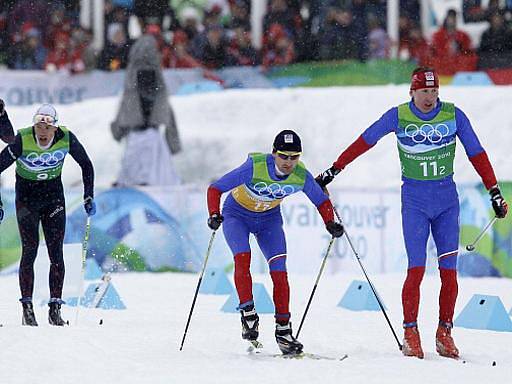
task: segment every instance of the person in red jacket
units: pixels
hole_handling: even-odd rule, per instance
[[[457,24],[456,20],[457,14],[455,10],[451,9],[448,12],[443,24],[442,28],[435,32],[432,38],[432,61],[431,65],[435,68],[440,75],[452,75],[459,71],[475,71],[478,58],[471,46],[471,40],[468,34],[461,30],[457,29]]]

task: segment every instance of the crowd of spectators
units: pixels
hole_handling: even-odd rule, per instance
[[[142,32],[153,34],[157,40],[162,57],[162,68],[189,68],[200,67],[207,70],[231,66],[261,65],[265,68],[297,62],[346,59],[363,61],[389,58],[392,51],[397,51],[399,58],[438,68],[442,74],[452,74],[459,70],[510,66],[512,54],[511,1],[491,1],[483,8],[480,0],[463,1],[462,16],[466,23],[488,21],[489,27],[483,34],[479,46],[472,42],[468,34],[458,28],[456,11],[450,9],[441,27],[428,39],[424,38],[420,25],[419,0],[400,0],[399,42],[391,42],[386,32],[386,0],[268,0],[267,7],[262,23],[263,30],[262,43],[259,49],[253,46],[251,35],[251,0],[105,0],[104,46],[99,52],[92,47],[93,33],[79,24],[80,0],[0,0],[0,64],[11,69],[42,69],[50,71],[62,70],[78,73],[96,68],[109,71],[126,68],[130,48],[135,37],[130,35],[130,18],[136,17]]]

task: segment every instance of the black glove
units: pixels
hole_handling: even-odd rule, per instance
[[[332,167],[323,172],[316,177],[315,180],[322,188],[323,189],[331,182],[333,181],[335,176],[341,171],[333,166]]]
[[[2,221],[4,216],[3,205],[1,199],[0,200],[0,224]]]
[[[86,212],[87,216],[93,216],[96,212],[96,205],[93,198],[89,196],[84,199],[84,208]]]
[[[333,237],[337,238],[341,237],[344,233],[344,229],[343,225],[334,221],[331,221],[326,224],[326,228],[327,230],[332,236]]]
[[[507,214],[508,209],[508,205],[503,197],[499,188],[498,187],[494,187],[489,190],[489,193],[491,197],[491,201],[495,214],[497,218],[504,218]]]
[[[0,116],[2,116],[4,114],[5,110],[5,104],[3,100],[4,99],[0,99]]]
[[[213,213],[208,219],[207,223],[210,228],[215,231],[216,230],[219,228],[224,219],[224,218],[221,214],[217,213]]]

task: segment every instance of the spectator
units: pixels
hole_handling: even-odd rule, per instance
[[[227,49],[228,43],[225,36],[224,29],[221,25],[210,25],[205,32],[196,37],[193,43],[194,45],[194,55],[207,69],[219,69],[223,67],[228,66],[231,64]]]
[[[158,25],[162,28],[162,23],[164,16],[170,12],[169,1],[167,0],[134,0],[134,13],[138,18],[142,30],[148,24],[154,24]]]
[[[123,25],[119,23],[113,23],[108,26],[107,37],[107,44],[102,50],[98,64],[98,69],[109,71],[114,71],[120,69],[125,69],[128,63],[128,57],[130,46],[128,39],[125,33]]]
[[[249,3],[245,0],[234,0],[231,4],[231,19],[229,24],[229,28],[233,29],[241,27],[244,31],[251,31],[251,25],[249,9]]]
[[[263,46],[263,55],[262,64],[265,70],[272,66],[277,66],[291,64],[295,59],[295,47],[293,41],[282,25],[278,24],[272,24],[269,28],[264,37]]]
[[[71,44],[70,38],[63,34],[58,34],[54,43],[54,48],[49,51],[45,65],[45,70],[52,72],[57,70],[62,71],[67,71],[71,73],[77,73],[85,71],[85,66],[81,58],[80,52],[78,50],[74,50]]]
[[[434,66],[440,75],[452,75],[458,71],[475,71],[476,65],[478,59],[471,46],[471,41],[469,35],[464,31],[457,29],[457,14],[455,9],[449,10],[442,26],[438,31],[434,33],[432,40],[432,47],[433,53],[431,66]]]
[[[168,95],[160,64],[161,60],[156,41],[153,35],[145,33],[134,44],[130,50],[129,61],[125,77],[125,86],[119,110],[115,120],[111,125],[112,134],[117,141],[126,138],[126,146],[118,181],[118,185],[173,185],[179,183],[179,178],[173,167],[171,153],[176,153],[182,150],[173,110],[168,100]],[[166,146],[159,131],[160,126],[165,127]]]
[[[424,65],[430,61],[430,48],[425,38],[423,37],[421,29],[418,25],[411,23],[407,30],[406,35],[400,34],[399,57],[403,60],[408,60],[420,66]]]
[[[342,9],[333,7],[328,10],[326,17],[326,22],[321,31],[320,37],[319,59],[324,60],[357,59],[359,49],[352,21],[352,13],[347,9]]]
[[[232,57],[233,65],[240,66],[254,66],[259,64],[258,52],[256,50],[252,45],[251,40],[250,30],[245,29],[242,25],[233,30],[234,34],[231,40],[228,50],[230,56]]]
[[[466,0],[462,2],[463,9],[462,11],[464,22],[466,23],[488,21],[491,15],[500,9],[500,0],[489,0],[487,8],[482,7],[482,0]]]
[[[84,71],[91,71],[97,67],[97,61],[98,53],[92,44],[93,40],[93,34],[91,30],[78,26],[73,29],[71,35],[72,44],[73,48],[80,57],[84,65]]]
[[[48,52],[41,42],[41,34],[35,27],[31,27],[26,31],[22,33],[22,41],[15,45],[11,57],[12,62],[11,69],[32,70],[39,70],[44,69],[45,64]]]
[[[185,32],[179,30],[174,33],[172,45],[169,58],[164,64],[164,67],[169,68],[203,68],[202,64],[191,55],[188,51],[187,46],[188,42],[188,38]]]
[[[370,32],[368,37],[369,45],[369,59],[385,59],[389,58],[390,40],[385,30],[381,26],[379,20],[375,17],[370,17],[368,23],[369,28]]]
[[[202,31],[203,27],[201,23],[201,18],[198,12],[195,8],[191,7],[186,7],[188,8],[184,8],[180,14],[180,22],[181,28],[186,34],[189,42],[191,41]]]
[[[479,68],[497,68],[510,66],[512,62],[512,31],[505,24],[505,22],[501,12],[497,11],[490,16],[490,26],[482,35],[479,50]]]
[[[294,12],[290,11],[286,0],[270,0],[269,8],[267,13],[264,17],[263,23],[263,27],[264,33],[268,32],[271,26],[275,24],[279,24],[283,27],[285,31],[290,37],[294,42],[298,34],[298,29],[301,25],[301,21]]]
[[[369,44],[368,39],[368,32],[367,15],[368,11],[367,6],[367,0],[352,0],[352,5],[350,9],[352,16],[352,22],[351,22],[354,38],[357,44],[357,59],[364,62],[367,59],[368,55]]]

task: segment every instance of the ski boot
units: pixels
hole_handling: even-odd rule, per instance
[[[254,307],[254,304],[240,310],[241,315],[242,331],[242,338],[251,342],[256,341],[259,335],[258,327],[259,325],[259,317]]]
[[[404,336],[402,352],[405,356],[411,356],[416,357],[420,359],[424,359],[424,353],[421,346],[421,342],[419,332],[416,325],[409,327],[404,327]]]
[[[50,325],[59,326],[63,326],[67,323],[62,319],[60,310],[61,308],[61,303],[59,302],[51,302],[48,304],[49,308],[48,317],[49,323]]]
[[[279,348],[284,355],[295,354],[300,354],[303,349],[303,345],[293,336],[292,332],[291,323],[289,322],[283,325],[276,322],[275,338]]]
[[[440,321],[436,334],[436,349],[439,355],[446,357],[457,359],[459,358],[459,352],[457,348],[451,335],[452,323],[446,323]]]
[[[27,326],[38,326],[38,324],[36,320],[32,302],[23,302],[22,304],[23,310],[22,321],[22,325]]]

